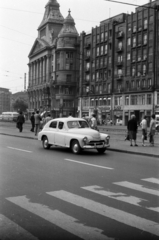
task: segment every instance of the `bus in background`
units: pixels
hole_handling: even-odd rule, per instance
[[[1,119],[3,121],[12,121],[16,122],[17,120],[17,118],[19,114],[18,112],[2,112]]]

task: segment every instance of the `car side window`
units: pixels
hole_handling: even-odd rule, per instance
[[[63,122],[59,122],[58,127],[59,129],[63,129],[64,123]]]
[[[54,128],[55,129],[57,125],[57,121],[53,121],[53,123],[52,121],[49,127],[51,128]]]

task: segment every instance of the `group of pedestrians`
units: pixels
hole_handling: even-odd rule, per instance
[[[148,131],[147,116],[144,116],[144,117],[140,124],[142,131],[142,146],[146,147],[145,142],[149,137],[149,140],[150,146],[154,146],[154,140],[156,124],[155,118],[155,114],[152,114],[150,124],[150,129],[148,134]],[[136,142],[138,126],[137,124],[136,117],[135,115],[131,115],[131,119],[128,121],[128,125],[127,126],[128,132],[127,139],[130,140],[130,146],[133,146],[133,140],[134,142],[134,146],[138,146]]]

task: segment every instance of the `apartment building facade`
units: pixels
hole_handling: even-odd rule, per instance
[[[132,113],[136,115],[138,122],[142,119],[143,115],[147,115],[149,119],[152,113],[159,113],[159,25],[159,10],[158,12],[159,0],[137,8],[135,13],[127,14],[121,14],[108,19],[101,22],[99,27],[92,28],[91,33],[87,34],[83,32],[81,35],[81,43],[80,47],[82,55],[81,54],[80,71],[80,90],[78,107],[79,115],[90,115],[95,112],[100,123],[106,120],[112,119],[114,124],[118,118],[123,119],[123,123],[125,126]]]
[[[11,110],[11,91],[10,93],[9,89],[0,87],[0,115],[2,112],[6,112]]]
[[[29,105],[29,113],[38,109],[42,112],[45,111],[50,111],[53,117],[68,116],[70,111],[75,116],[77,113],[77,91],[79,68],[79,35],[75,27],[75,22],[71,15],[70,10],[67,17],[64,19],[60,11],[60,4],[55,0],[49,0],[45,7],[45,11],[43,19],[38,29],[38,36],[29,54],[29,83],[28,87]]]

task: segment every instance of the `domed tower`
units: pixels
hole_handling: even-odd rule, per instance
[[[79,79],[79,35],[75,27],[75,23],[74,20],[71,15],[69,9],[68,15],[64,21],[63,27],[58,35],[56,49],[56,84],[57,90],[55,91],[60,93],[60,94],[56,96],[56,100],[59,101],[60,111],[60,116],[68,116],[70,111],[74,117],[75,116],[77,115],[77,109],[75,109],[75,106],[77,106],[77,100],[76,98]]]

